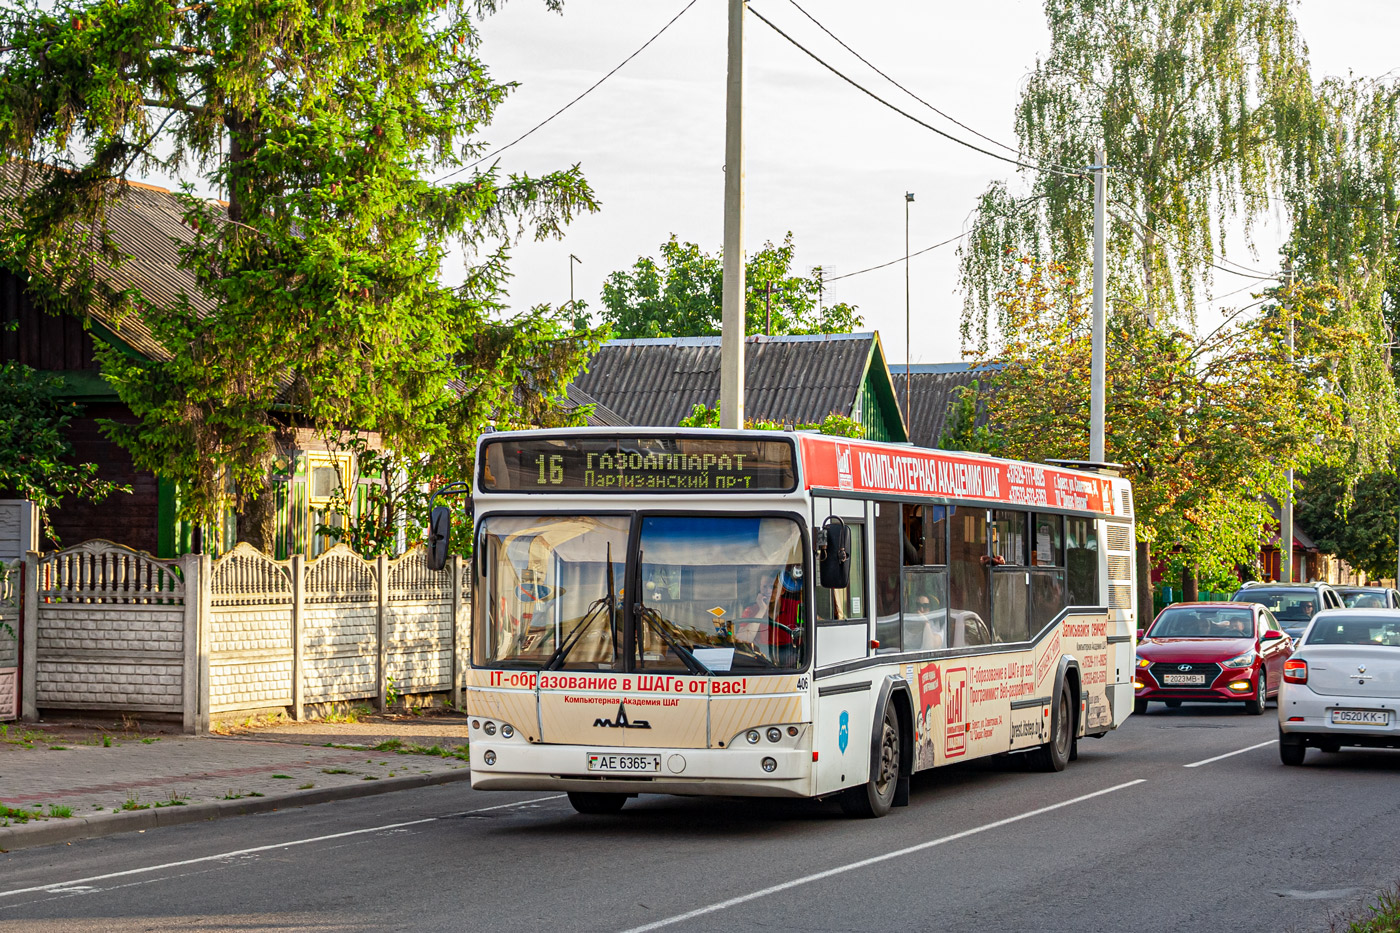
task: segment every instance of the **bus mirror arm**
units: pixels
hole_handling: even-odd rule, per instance
[[[819,567],[819,584],[828,589],[845,589],[849,584],[849,571],[851,547],[851,528],[838,516],[833,515],[828,517],[813,538]]]
[[[466,495],[470,495],[470,483],[455,481],[440,487],[431,494],[429,504],[430,508],[429,531],[427,542],[427,567],[434,572],[443,570],[447,562],[451,528],[452,509],[446,505],[437,504],[439,497]],[[471,516],[471,505],[469,500],[466,513]]]

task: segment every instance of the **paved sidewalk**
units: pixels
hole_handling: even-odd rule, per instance
[[[149,726],[107,729],[87,723],[8,723],[0,736],[0,851],[114,833],[387,792],[468,778],[465,715],[447,714],[422,718],[382,716],[356,723],[287,723],[242,730],[232,735],[190,736]]]

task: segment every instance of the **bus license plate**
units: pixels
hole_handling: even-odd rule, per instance
[[[1331,710],[1331,722],[1337,724],[1359,724],[1386,725],[1389,721],[1389,712],[1382,710]]]
[[[588,771],[623,773],[660,773],[660,754],[641,755],[588,753]]]
[[[1206,684],[1206,678],[1204,674],[1164,674],[1162,680],[1165,685],[1202,686]]]

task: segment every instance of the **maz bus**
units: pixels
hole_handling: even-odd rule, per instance
[[[1076,757],[1078,738],[1103,735],[1123,723],[1133,704],[1134,540],[1131,486],[1117,475],[798,432],[581,428],[487,434],[479,442],[475,482],[471,664],[467,676],[473,788],[563,790],[580,813],[613,813],[638,793],[826,798],[835,795],[852,815],[877,816],[906,803],[913,772],[988,755],[1028,752],[1040,769],[1058,771]],[[433,564],[445,560],[446,508],[434,516]]]

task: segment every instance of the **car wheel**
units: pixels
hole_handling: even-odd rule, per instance
[[[1075,729],[1069,688],[1064,684],[1052,710],[1049,741],[1040,746],[1032,752],[1034,763],[1038,770],[1049,772],[1063,771],[1068,761],[1074,741]]]
[[[844,791],[840,798],[841,807],[848,816],[863,818],[881,817],[888,813],[893,803],[899,778],[900,758],[900,736],[896,716],[891,702],[886,704],[882,722],[877,775],[874,779]]]
[[[1173,699],[1164,701],[1167,708],[1172,709],[1179,709],[1182,705],[1182,701],[1178,699]]]
[[[590,815],[607,815],[614,814],[620,811],[626,802],[627,795],[619,793],[583,792],[571,792],[567,794],[570,803],[578,813]]]
[[[1134,703],[1133,712],[1140,715],[1147,713],[1149,701],[1143,698],[1135,698]]]
[[[1262,671],[1258,675],[1254,699],[1245,702],[1246,714],[1260,715],[1264,713],[1267,701],[1266,695],[1267,691],[1267,684],[1266,677]]]
[[[1304,762],[1306,751],[1306,746],[1300,738],[1280,733],[1279,743],[1280,759],[1285,766],[1301,766]]]

